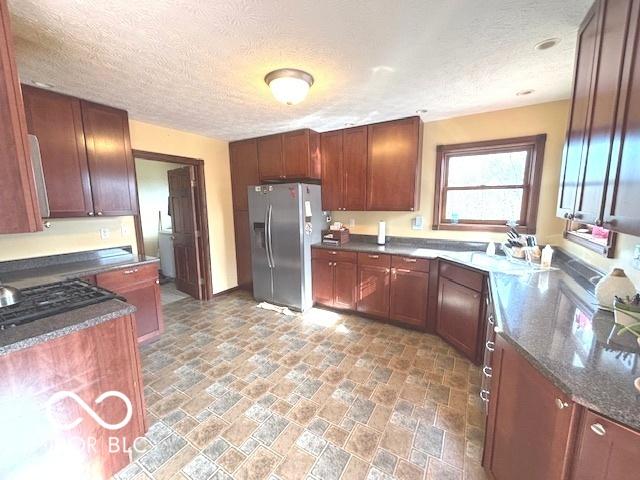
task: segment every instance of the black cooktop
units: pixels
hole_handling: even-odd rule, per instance
[[[90,284],[78,279],[73,279],[29,288],[21,289],[21,301],[16,304],[0,308],[0,330],[24,324],[43,318],[113,299],[123,299],[114,293]]]

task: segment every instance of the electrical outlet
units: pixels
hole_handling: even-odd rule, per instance
[[[349,227],[351,228],[355,227],[356,224],[355,219],[351,218],[350,220],[349,218]]]
[[[121,235],[122,237],[126,237],[129,236],[129,229],[127,225],[123,224],[121,226]]]
[[[101,228],[100,231],[100,236],[102,240],[105,240],[109,238],[110,236],[110,229],[106,228]]]

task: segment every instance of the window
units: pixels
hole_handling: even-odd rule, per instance
[[[488,141],[473,143],[437,146],[435,207],[434,216],[434,229],[498,231],[506,231],[506,221],[516,221],[522,233],[535,233],[538,202],[546,134],[534,136]]]

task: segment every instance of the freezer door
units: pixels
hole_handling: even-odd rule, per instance
[[[268,193],[263,193],[261,187],[250,186],[248,189],[249,213],[252,259],[253,287],[254,298],[257,300],[273,301],[273,279],[267,247],[267,232],[269,205],[269,197]]]
[[[299,310],[303,309],[303,295],[302,232],[302,209],[301,184],[281,184],[273,186],[273,190],[268,194],[269,200],[272,207],[270,228],[273,271],[273,302],[278,304],[285,305]]]

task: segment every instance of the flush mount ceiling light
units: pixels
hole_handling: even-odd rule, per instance
[[[523,90],[516,92],[517,97],[518,96],[524,96],[529,95],[535,92],[535,90],[531,89],[525,89],[527,90]]]
[[[546,50],[551,48],[557,45],[560,41],[560,39],[556,38],[550,38],[542,41],[536,44],[535,47],[536,50]]]
[[[294,105],[305,99],[310,88],[314,82],[313,77],[308,73],[301,70],[288,68],[283,68],[268,73],[264,78],[265,82],[270,88],[274,97],[280,102],[289,105]]]

